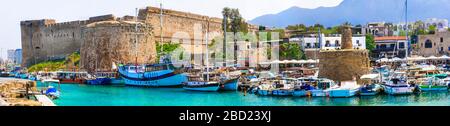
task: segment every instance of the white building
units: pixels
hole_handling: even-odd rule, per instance
[[[433,25],[436,26],[437,31],[440,32],[447,31],[449,22],[448,21],[447,19],[442,19],[432,18],[428,18],[430,19],[426,19],[425,22],[424,20],[425,28],[429,28],[428,27]]]
[[[334,49],[341,48],[342,43],[341,36],[341,35],[326,36],[323,34],[320,35],[322,36],[320,47],[322,49]],[[319,42],[318,44],[319,38],[316,36],[318,35],[310,35],[312,36],[308,36],[300,38],[291,38],[290,41],[299,42],[302,47],[306,50],[311,49],[317,49],[319,44]],[[365,36],[353,36],[352,39],[352,43],[354,48],[362,49],[366,49],[366,40]]]

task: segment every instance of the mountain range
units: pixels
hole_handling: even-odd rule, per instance
[[[345,0],[337,6],[333,7],[321,7],[313,9],[300,8],[295,6],[276,14],[271,14],[263,15],[249,21],[250,23],[260,25],[274,27],[284,27],[295,24],[301,24],[312,25],[318,23],[327,26],[327,27],[339,25],[345,22],[349,22],[354,25],[361,24],[365,24],[369,22],[389,22],[396,23],[405,22],[405,0]],[[423,20],[430,18],[437,18],[450,19],[450,12],[447,10],[450,9],[450,0],[408,0],[408,22],[412,21]]]

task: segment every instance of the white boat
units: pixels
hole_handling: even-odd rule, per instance
[[[329,97],[352,97],[356,95],[359,90],[360,86],[359,85],[358,86],[356,81],[343,81],[345,82],[341,82],[341,86],[337,86],[337,85],[327,90]]]
[[[187,90],[196,91],[215,92],[218,91],[220,88],[220,84],[219,82],[207,81],[209,82],[195,81],[189,81],[191,82],[187,82],[183,84],[183,88]]]
[[[390,95],[398,95],[407,94],[411,94],[414,92],[415,88],[416,87],[409,85],[411,84],[407,84],[406,79],[406,73],[404,72],[395,72],[391,77],[386,83],[382,85],[385,93],[389,94]]]

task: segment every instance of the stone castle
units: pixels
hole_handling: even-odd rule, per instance
[[[185,43],[193,43],[197,41],[203,43],[205,37],[194,37],[194,26],[199,25],[203,28],[201,32],[207,32],[205,27],[209,27],[209,32],[216,32],[218,35],[223,34],[222,29],[222,19],[199,15],[185,12],[163,9],[162,24],[161,28],[160,17],[161,8],[150,7],[139,10],[138,17],[130,16],[126,16],[118,18],[113,15],[108,15],[93,17],[86,20],[58,23],[54,19],[29,20],[20,22],[21,27],[23,56],[23,61],[22,66],[27,67],[40,62],[58,59],[62,59],[75,52],[79,51],[81,55],[80,63],[82,68],[91,72],[95,70],[105,70],[110,69],[113,63],[136,63],[136,50],[138,53],[137,63],[149,63],[156,62],[156,53],[155,44],[160,41],[161,34],[165,42],[173,42],[173,40],[186,40],[191,42],[182,42]],[[184,32],[188,34],[180,38],[172,38],[178,32]],[[199,49],[191,48],[193,52]],[[135,46],[138,45],[137,51]]]

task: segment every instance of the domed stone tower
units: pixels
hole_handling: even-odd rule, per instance
[[[352,43],[352,34],[351,27],[344,25],[342,28],[342,35],[341,42],[342,40],[342,45],[341,49],[337,50],[321,50],[319,56],[320,61],[319,66],[319,77],[327,78],[336,81],[340,82],[345,81],[350,81],[354,79],[352,78],[357,78],[357,81],[363,75],[368,73],[370,68],[370,64],[368,52],[366,49],[354,49]]]

